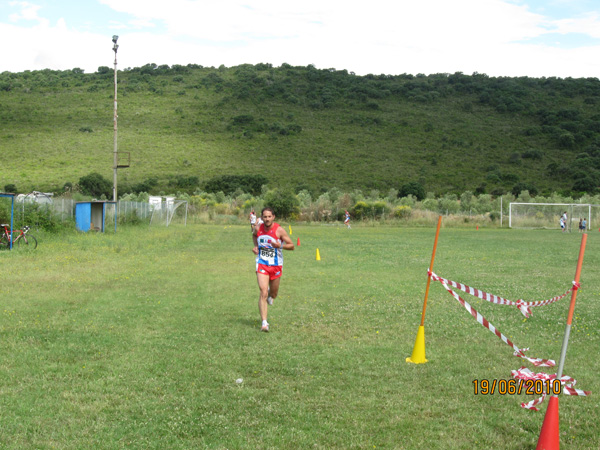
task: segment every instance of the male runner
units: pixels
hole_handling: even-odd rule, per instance
[[[350,214],[346,209],[345,211],[345,217],[344,224],[346,224],[348,229],[350,229],[351,228],[350,223]]]
[[[256,226],[253,232],[253,238],[254,246],[252,250],[256,256],[256,269],[257,277],[260,293],[258,306],[260,315],[262,320],[261,331],[269,332],[269,325],[267,321],[267,315],[268,305],[273,305],[273,300],[277,297],[282,273],[283,258],[282,249],[294,250],[294,245],[291,239],[285,230],[278,224],[274,222],[275,216],[271,208],[267,207],[262,210],[261,215],[264,224]]]
[[[252,209],[252,210],[249,217],[250,217],[251,231],[254,231],[254,229],[256,225],[256,220],[257,220],[254,209]]]

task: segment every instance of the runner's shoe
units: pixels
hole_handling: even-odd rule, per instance
[[[266,332],[270,331],[269,330],[269,325],[267,321],[268,320],[263,320],[262,323],[261,331]]]
[[[273,298],[270,296],[268,296],[267,301],[268,305],[273,305]]]

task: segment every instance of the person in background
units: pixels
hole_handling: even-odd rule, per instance
[[[350,214],[346,209],[345,211],[345,217],[344,224],[348,226],[346,227],[349,229],[351,228],[350,223]]]

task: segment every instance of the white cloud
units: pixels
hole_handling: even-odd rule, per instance
[[[276,65],[286,62],[295,65],[314,64],[318,67],[344,69],[360,73],[398,73],[475,72],[509,76],[598,76],[600,65],[597,57],[598,45],[566,50],[546,45],[528,45],[527,41],[552,33],[584,33],[593,38],[600,38],[600,13],[596,11],[555,21],[533,12],[524,4],[516,4],[501,0],[373,0],[367,3],[354,0],[305,0],[301,1],[257,0],[250,2],[239,0],[169,0],[97,0],[118,13],[118,18],[104,24],[106,35],[76,32],[73,24],[62,21],[53,26],[43,16],[44,10],[28,2],[13,2],[20,10],[12,24],[0,24],[0,38],[13,44],[9,60],[0,61],[0,70],[82,67],[89,73],[102,65],[110,65],[113,58],[111,37],[117,29],[119,36],[119,67],[134,67],[153,62],[159,64],[183,64],[194,63],[211,66],[266,62]],[[8,32],[19,39],[7,38]]]
[[[32,4],[27,2],[9,2],[9,6],[20,6],[21,8],[20,12],[9,15],[9,20],[14,23],[18,22],[22,20],[29,21],[37,21],[41,25],[47,25],[49,22],[45,19],[38,16],[38,12],[41,8],[41,6]]]
[[[564,34],[573,33],[581,33],[586,34],[593,38],[600,39],[600,13],[594,12],[575,18],[563,19],[555,21],[554,24],[556,27],[556,32]]]

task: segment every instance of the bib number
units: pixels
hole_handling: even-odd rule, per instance
[[[261,259],[272,260],[274,259],[275,255],[276,249],[272,248],[260,248],[260,255]]]

